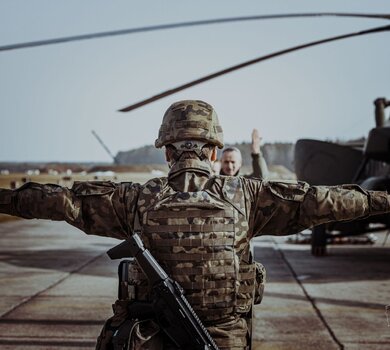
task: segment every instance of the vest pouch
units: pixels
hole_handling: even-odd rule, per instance
[[[256,305],[260,304],[263,298],[264,291],[266,280],[266,272],[265,268],[262,264],[258,262],[254,262],[256,274],[255,281],[255,285],[254,304]]]
[[[118,271],[118,276],[119,280],[118,289],[118,299],[121,300],[133,301],[136,300],[140,301],[142,300],[146,300],[146,296],[148,292],[148,282],[146,277],[134,258],[123,260],[119,263]]]

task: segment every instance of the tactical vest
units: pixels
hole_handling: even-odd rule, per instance
[[[226,178],[222,187],[214,186],[211,179],[205,189],[197,192],[177,192],[170,187],[166,179],[154,179],[145,184],[138,201],[138,213],[141,225],[141,237],[145,245],[159,262],[171,278],[175,279],[185,290],[186,297],[197,313],[204,321],[219,320],[228,316],[246,313],[251,310],[254,295],[255,265],[249,259],[248,225],[243,193],[240,181],[236,178]],[[148,299],[147,281],[137,266],[133,266],[131,272],[133,285],[137,286],[133,296],[137,299]]]

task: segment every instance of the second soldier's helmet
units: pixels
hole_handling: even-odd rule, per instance
[[[223,148],[223,133],[216,113],[212,106],[205,102],[198,100],[184,100],[172,104],[165,113],[159,132],[158,137],[155,142],[155,147],[160,148],[169,144],[173,144],[177,142],[190,140],[199,141],[208,144],[214,145]]]

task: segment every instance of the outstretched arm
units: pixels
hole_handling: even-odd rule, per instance
[[[89,234],[108,236],[118,238],[125,238],[132,229],[131,225],[134,220],[135,205],[138,195],[138,186],[129,184],[116,184],[109,182],[76,182],[71,189],[52,184],[29,183],[16,190],[0,189],[0,212],[28,219],[32,218],[65,221]]]
[[[294,183],[282,182],[266,182],[254,181],[250,184],[256,187],[257,194],[253,200],[254,204],[252,208],[254,217],[253,230],[254,235],[286,235],[293,234],[314,226],[328,222],[353,220],[379,214],[390,212],[390,197],[386,192],[376,191],[366,191],[355,185],[329,186],[311,186],[303,182]]]

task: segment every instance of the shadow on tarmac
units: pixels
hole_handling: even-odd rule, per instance
[[[304,279],[306,283],[318,283],[345,282],[367,280],[388,280],[390,275],[390,248],[356,247],[351,248],[338,248],[330,251],[329,256],[320,258],[313,257],[309,250],[295,249],[290,248],[283,251],[284,256],[290,261],[299,279]],[[44,249],[40,250],[1,251],[0,256],[0,261],[13,266],[69,272],[81,263],[102,253],[101,263],[101,268],[89,269],[88,273],[82,270],[77,274],[111,277],[119,261],[110,261],[108,257],[103,259],[105,248],[109,249],[110,245],[99,243],[94,243],[87,248],[55,250]],[[262,247],[256,246],[254,253],[255,259],[263,263],[267,270],[267,281],[272,282],[284,282],[291,279],[291,273],[281,257],[281,253],[272,247]],[[92,249],[95,245],[98,249]]]
[[[295,249],[289,246],[281,252],[273,247],[266,247],[256,246],[254,250],[254,259],[264,264],[267,271],[267,282],[284,282],[291,279],[291,272],[284,260],[285,259],[290,263],[299,280],[303,280],[307,283],[311,283],[316,284],[338,282],[369,281],[377,281],[388,280],[390,277],[390,248],[386,247],[343,247],[331,248],[328,256],[319,258],[312,256],[309,249]]]
[[[105,251],[100,248],[98,250],[88,249],[79,249],[47,250],[5,251],[0,252],[0,262],[19,267],[32,268],[66,272],[70,272],[88,260],[99,255],[105,256]],[[90,268],[87,274],[82,270],[77,272],[78,274],[82,274],[94,276],[109,277],[113,277],[113,270],[112,265],[117,266],[116,262],[110,263],[108,256],[107,259],[109,261],[102,265],[102,267],[98,269],[93,269],[92,274]],[[107,247],[108,250],[111,247]]]

